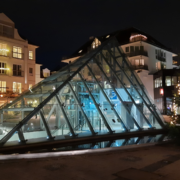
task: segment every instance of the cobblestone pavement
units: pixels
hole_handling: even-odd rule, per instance
[[[64,156],[52,158],[36,159],[29,159],[0,161],[0,174],[1,180],[50,180],[54,179],[71,180],[139,180],[143,179],[150,180],[180,180],[180,147],[170,144],[165,144],[167,145],[162,145],[146,147],[136,149],[122,150],[100,153],[69,156]]]

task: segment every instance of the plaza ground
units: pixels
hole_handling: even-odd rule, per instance
[[[162,144],[160,145],[150,146],[146,147],[121,150],[98,153],[78,155],[56,157],[52,158],[34,159],[10,160],[1,160],[0,163],[1,180],[12,180],[16,179],[21,180],[53,180],[51,179],[75,180],[137,180],[145,179],[147,180],[151,179],[152,180],[160,179],[165,180],[179,180],[180,174],[180,147],[176,146],[172,144]]]

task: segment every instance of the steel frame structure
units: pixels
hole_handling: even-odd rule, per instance
[[[94,50],[79,58],[74,62],[69,64],[51,76],[36,85],[30,90],[25,92],[11,103],[4,105],[0,111],[1,115],[0,134],[0,145],[2,146],[8,142],[17,141],[24,143],[35,139],[41,141],[47,140],[51,141],[72,136],[77,138],[82,135],[93,136],[104,133],[128,132],[140,130],[144,131],[149,128],[154,129],[164,128],[163,120],[159,113],[145,91],[142,83],[128,61],[118,43],[115,37],[111,37]],[[20,122],[13,127],[9,127],[5,126],[6,122],[11,122],[12,113],[16,121]],[[32,123],[36,124],[36,128],[32,132],[26,130],[26,126],[30,127]],[[43,123],[44,129],[42,127]]]

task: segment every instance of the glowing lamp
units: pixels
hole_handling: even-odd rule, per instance
[[[164,90],[162,89],[160,89],[160,94],[163,95],[164,94]]]

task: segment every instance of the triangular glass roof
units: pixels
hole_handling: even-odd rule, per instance
[[[74,62],[69,64],[56,73],[37,84],[31,89],[25,92],[11,103],[4,105],[0,112],[1,113],[0,120],[1,124],[0,129],[0,141],[1,145],[11,143],[18,144],[18,142],[30,143],[64,139],[71,136],[77,137],[86,136],[97,136],[101,134],[108,134],[121,133],[146,130],[149,129],[160,129],[164,127],[164,123],[160,114],[150,99],[143,85],[135,71],[132,70],[131,65],[119,45],[116,39],[112,37],[95,49],[78,59]]]

